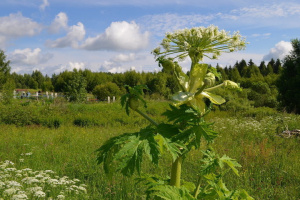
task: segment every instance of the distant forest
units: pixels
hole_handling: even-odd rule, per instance
[[[87,69],[83,70],[64,71],[58,74],[54,74],[50,77],[47,75],[44,76],[40,71],[36,70],[29,74],[24,74],[10,73],[9,61],[7,61],[4,52],[0,50],[0,89],[4,95],[6,90],[17,89],[31,89],[69,94],[69,101],[76,101],[86,98],[87,93],[93,94],[98,100],[104,100],[109,96],[114,96],[119,97],[126,92],[125,85],[133,86],[141,84],[148,86],[149,90],[144,92],[147,97],[153,99],[170,99],[172,95],[179,90],[177,82],[170,72],[137,72],[133,70],[122,73],[96,72]],[[250,59],[248,62],[244,60],[238,61],[232,66],[223,68],[218,65],[216,67],[222,78],[216,82],[226,80],[231,80],[240,84],[243,89],[241,92],[226,92],[221,90],[218,92],[226,94],[227,103],[223,107],[236,110],[254,107],[284,108],[292,112],[300,112],[300,86],[300,69],[299,49],[300,43],[298,39],[294,39],[292,43],[294,47],[294,51],[282,61],[278,59],[276,61],[272,59],[268,62],[262,61],[258,66]]]

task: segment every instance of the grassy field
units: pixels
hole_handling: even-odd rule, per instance
[[[95,150],[109,138],[127,132],[133,132],[149,123],[134,113],[128,117],[118,103],[108,104],[103,103],[93,104],[68,104],[60,103],[45,105],[36,105],[31,103],[28,105],[19,107],[14,105],[9,108],[3,106],[1,115],[3,123],[0,126],[0,162],[7,160],[14,162],[17,169],[29,168],[33,170],[54,170],[59,177],[67,176],[71,179],[76,178],[86,185],[87,199],[124,199],[144,199],[144,189],[142,185],[135,185],[134,177],[128,178],[118,174],[110,178],[106,177],[101,166],[97,165]],[[221,134],[213,145],[220,155],[225,154],[236,159],[242,166],[239,177],[229,173],[225,180],[229,188],[244,188],[256,199],[300,199],[300,138],[282,138],[276,135],[287,127],[291,130],[300,128],[300,116],[273,112],[254,112],[250,115],[246,113],[234,114],[227,112],[213,111],[207,120],[215,122],[214,127]],[[183,164],[183,178],[189,181],[196,181],[196,175],[199,168],[199,161],[202,154],[198,151],[193,151]],[[147,113],[157,121],[166,120],[158,115],[168,108],[168,102],[150,102]],[[163,158],[158,169],[146,162],[143,166],[143,172],[155,172],[162,175],[169,174],[170,158]],[[57,126],[51,125],[53,121],[59,124]],[[26,110],[29,116],[21,114]],[[4,124],[3,117],[7,117]],[[20,115],[26,118],[25,122]],[[0,185],[0,197],[1,195],[1,183]]]

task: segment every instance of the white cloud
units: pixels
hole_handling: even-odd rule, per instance
[[[49,32],[55,34],[55,33],[59,33],[59,32],[61,29],[66,30],[68,30],[69,26],[68,28],[68,18],[66,14],[67,13],[61,12],[58,14],[57,14],[55,18],[51,24],[48,29]]]
[[[84,25],[80,22],[78,22],[77,25],[74,25],[68,28],[69,29],[67,34],[65,37],[54,40],[56,41],[52,41],[48,40],[46,43],[47,46],[54,48],[62,48],[67,47],[78,48],[78,42],[82,41],[83,40],[85,36],[85,32]]]
[[[53,72],[57,74],[62,72],[65,71],[73,71],[75,69],[80,70],[81,68],[81,70],[85,69],[86,64],[83,62],[74,62],[70,61],[66,64],[62,64],[53,68],[53,71],[47,73],[53,73]]]
[[[252,4],[253,6],[249,6],[231,10],[229,13],[220,13],[219,15],[222,25],[226,24],[230,25],[233,24],[237,26],[251,26],[252,28],[257,27],[275,27],[279,29],[288,28],[293,28],[300,27],[298,20],[300,16],[300,4],[292,2],[283,2],[285,3],[280,2],[276,3],[272,3],[264,4]]]
[[[39,48],[33,49],[27,48],[25,49],[17,49],[12,52],[9,56],[9,58],[11,61],[12,65],[34,65],[38,65],[46,62],[52,58],[54,56],[50,53],[42,54],[42,50]]]
[[[115,22],[111,23],[110,27],[107,28],[104,33],[100,34],[95,37],[90,37],[85,40],[81,48],[88,50],[111,50],[115,51],[124,50],[138,50],[147,47],[149,40],[149,33],[147,32],[141,33],[140,28],[135,22],[129,22],[124,21],[120,22]]]
[[[28,36],[33,36],[38,34],[42,30],[42,26],[36,22],[29,18],[24,17],[21,13],[17,13],[15,14],[11,14],[8,16],[0,17],[0,48],[5,46],[8,41],[14,38],[16,38]]]
[[[182,29],[188,27],[193,27],[205,24],[209,25],[210,21],[214,19],[217,16],[209,15],[198,15],[200,14],[192,15],[182,15],[166,13],[164,14],[153,15],[149,15],[142,17],[139,21],[139,23],[144,29],[151,30],[152,33],[157,35],[162,36],[167,32],[170,32],[178,29]]]
[[[276,60],[277,59],[279,58],[280,60],[284,58],[287,54],[288,55],[293,48],[292,49],[292,44],[289,42],[284,41],[280,41],[280,42],[276,44],[274,48],[271,48],[269,53],[263,57],[263,60],[268,61],[272,59],[272,58]]]
[[[250,36],[255,37],[267,37],[271,35],[271,33],[265,33],[263,34],[253,34]]]
[[[77,69],[78,70],[86,68],[85,67],[85,63],[81,62],[69,62],[67,66],[68,70],[70,70]]]
[[[49,0],[43,0],[43,2],[40,6],[40,10],[44,11],[46,7],[50,5],[48,1]]]
[[[129,53],[131,54],[119,54],[115,56],[111,59],[111,61],[116,62],[128,62],[133,61],[137,59],[139,59],[141,58],[134,53]]]

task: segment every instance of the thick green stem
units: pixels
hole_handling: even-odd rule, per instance
[[[175,186],[179,188],[180,187],[181,173],[182,157],[183,156],[179,156],[172,164],[171,175],[170,185]]]
[[[158,124],[152,119],[147,115],[138,109],[136,109],[134,110],[138,113],[153,124],[153,125],[158,126]]]

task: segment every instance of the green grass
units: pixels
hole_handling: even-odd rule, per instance
[[[49,116],[60,118],[62,125],[58,128],[49,128],[41,123],[35,123],[28,125],[0,124],[0,161],[9,160],[14,161],[19,168],[30,168],[34,170],[45,170],[50,169],[57,172],[59,176],[66,176],[80,179],[87,187],[89,199],[143,199],[143,185],[135,185],[134,177],[128,178],[116,173],[111,179],[105,175],[102,166],[96,165],[96,157],[95,150],[109,138],[126,132],[135,132],[149,123],[134,112],[128,117],[118,103],[112,104],[98,103],[100,104],[67,104],[33,105],[18,107],[20,109],[33,108],[37,105],[39,109],[34,113],[38,117],[44,118],[43,114],[47,116],[46,112],[50,112]],[[239,178],[233,174],[228,174],[225,181],[229,188],[243,188],[256,199],[300,199],[300,157],[299,138],[287,138],[276,137],[277,133],[287,126],[291,129],[300,129],[300,116],[276,113],[264,116],[260,113],[258,118],[250,117],[254,114],[241,116],[237,114],[233,116],[229,113],[218,111],[210,113],[208,120],[215,122],[214,126],[221,136],[215,140],[214,147],[220,155],[224,154],[237,159],[242,166]],[[190,181],[196,181],[201,155],[198,151],[193,151],[183,164],[183,179]],[[143,172],[155,172],[162,175],[169,175],[170,158],[163,158],[158,169],[146,162],[143,166]],[[158,122],[166,119],[158,115],[167,109],[167,102],[150,102],[147,112]],[[82,127],[73,125],[74,119],[81,119],[92,120],[94,124]],[[30,156],[23,155],[32,152]],[[9,113],[9,111],[3,110],[1,111]],[[19,161],[24,158],[24,162]]]

